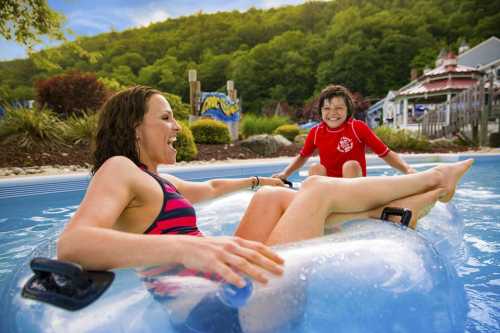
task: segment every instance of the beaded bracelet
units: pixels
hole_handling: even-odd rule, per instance
[[[251,190],[255,190],[260,184],[260,180],[258,176],[253,176],[255,179],[255,181],[252,181],[252,183]]]

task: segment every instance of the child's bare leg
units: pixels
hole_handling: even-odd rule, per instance
[[[327,171],[325,167],[321,164],[320,163],[316,163],[311,166],[308,171],[309,176],[314,175],[323,176],[327,176]]]
[[[424,216],[428,211],[428,209],[434,205],[438,199],[440,194],[440,189],[429,191],[411,196],[388,203],[385,207],[380,207],[367,211],[359,213],[343,213],[339,214],[335,213],[330,214],[327,219],[326,225],[330,226],[339,225],[349,220],[358,219],[375,218],[379,219],[384,208],[389,206],[394,207],[411,209],[412,213],[412,217],[408,227],[415,229],[418,219]],[[390,220],[394,222],[399,222],[399,217]]]
[[[362,169],[360,163],[357,161],[353,160],[349,160],[344,163],[342,167],[342,174],[344,178],[353,178],[362,177],[363,175]]]
[[[423,172],[402,176],[357,178],[353,179],[344,179],[315,176],[311,176],[305,180],[300,190],[296,195],[276,225],[267,241],[268,244],[276,244],[312,238],[322,235],[326,219],[331,212],[344,213],[357,213],[384,206],[393,201],[413,195],[439,188],[440,200],[450,200],[459,180],[472,164],[472,160],[443,165]]]

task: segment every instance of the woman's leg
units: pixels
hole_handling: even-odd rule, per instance
[[[265,243],[279,220],[294,198],[297,192],[290,189],[277,187],[271,187],[265,186],[260,189],[254,194],[234,235],[247,239]]]
[[[385,177],[373,177],[350,179],[338,179],[325,177],[313,176],[305,180],[300,190],[296,195],[272,231],[266,243],[271,244],[277,244],[313,238],[323,234],[325,221],[331,212],[344,213],[358,213],[386,205],[393,201],[413,195],[440,188],[439,195],[441,201],[449,201],[453,195],[456,186],[459,180],[472,164],[472,159],[457,163],[442,165],[423,172],[409,175]]]

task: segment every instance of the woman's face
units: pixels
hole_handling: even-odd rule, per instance
[[[336,128],[342,125],[346,121],[347,117],[347,107],[345,103],[344,98],[339,96],[334,96],[333,98],[325,100],[321,109],[322,120],[326,123],[328,127],[332,128]]]
[[[155,167],[159,164],[174,164],[176,161],[176,151],[173,146],[177,134],[180,130],[180,126],[175,119],[170,104],[162,95],[154,94],[149,99],[147,103],[147,110],[144,116],[142,123],[136,127],[136,135],[140,161],[146,165]]]

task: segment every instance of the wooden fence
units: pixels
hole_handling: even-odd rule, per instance
[[[420,118],[419,125],[420,132],[430,138],[442,137],[452,135],[460,135],[464,137],[466,133],[471,133],[472,136],[470,140],[480,145],[486,145],[488,134],[488,119],[495,118],[500,118],[500,93],[499,89],[494,89],[493,78],[491,75],[488,80],[480,79],[477,84],[451,98],[449,106],[450,110],[449,123],[447,120],[447,103],[438,104],[435,110],[430,111]]]

